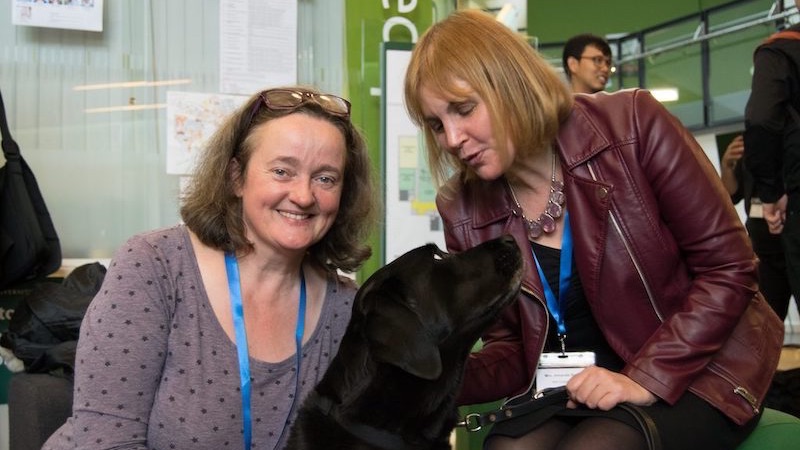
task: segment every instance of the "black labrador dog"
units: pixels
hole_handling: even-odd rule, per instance
[[[449,437],[457,421],[456,395],[460,387],[466,359],[474,344],[504,308],[514,300],[520,289],[522,266],[520,251],[513,238],[506,236],[489,241],[458,254],[448,254],[431,244],[414,249],[377,271],[360,288],[354,301],[352,317],[338,352],[321,381],[300,407],[297,418],[292,427],[287,449],[450,449]]]

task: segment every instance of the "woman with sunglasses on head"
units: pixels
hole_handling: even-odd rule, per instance
[[[508,399],[507,408],[528,401],[536,391],[565,384],[567,397],[547,415],[523,415],[495,424],[484,445],[489,449],[650,449],[735,449],[755,427],[782,345],[782,324],[757,290],[756,262],[745,231],[712,165],[689,132],[645,90],[574,97],[546,61],[521,37],[484,12],[461,9],[433,26],[416,43],[406,74],[405,99],[410,115],[425,133],[432,172],[441,185],[437,198],[449,251],[458,252],[505,233],[513,235],[524,252],[527,269],[518,301],[504,312],[497,324],[483,337],[484,347],[469,359],[458,402],[468,404]],[[631,411],[642,413],[649,435]]]
[[[183,224],[134,236],[116,252],[100,292],[89,307],[81,329],[76,361],[73,415],[47,442],[45,449],[165,449],[282,448],[299,404],[325,372],[344,334],[356,288],[353,282],[336,274],[338,270],[353,272],[371,255],[362,240],[371,226],[375,205],[368,157],[364,141],[350,119],[350,104],[344,99],[305,88],[270,89],[255,95],[225,122],[209,142],[180,207]]]

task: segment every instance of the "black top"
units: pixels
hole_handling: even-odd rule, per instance
[[[563,313],[566,329],[566,351],[594,351],[596,355],[596,365],[615,371],[620,371],[624,363],[618,355],[611,349],[596,322],[588,305],[574,259],[573,259],[570,284],[563,303],[565,311]],[[558,298],[559,294],[559,279],[561,250],[545,246],[532,242],[532,248],[554,295]],[[557,333],[557,326],[548,309],[548,316],[550,321],[548,337],[545,346],[545,352],[559,352],[561,348]]]

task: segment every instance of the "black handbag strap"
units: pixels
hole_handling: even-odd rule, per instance
[[[535,394],[531,400],[513,404],[505,404],[498,409],[480,413],[471,413],[465,416],[464,420],[458,423],[459,426],[464,426],[469,432],[475,432],[480,430],[485,427],[511,419],[529,414],[549,406],[566,404],[568,397],[566,388],[559,388],[547,389]]]
[[[487,426],[530,414],[540,413],[549,408],[564,408],[569,397],[565,386],[543,390],[535,394],[531,400],[513,404],[505,404],[498,409],[480,413],[471,413],[466,415],[463,420],[459,422],[457,426],[463,426],[468,432],[476,432]],[[641,407],[628,403],[620,403],[616,407],[629,413],[639,425],[647,444],[649,450],[661,450],[661,442],[657,426],[651,417]]]
[[[629,403],[621,403],[616,406],[626,411],[639,423],[639,424],[647,443],[648,449],[653,450],[661,450],[661,441],[658,429],[653,419],[639,406]]]
[[[2,96],[2,92],[0,90],[0,134],[2,137],[2,145],[4,156],[7,161],[9,160],[18,158],[20,154],[19,147],[12,137],[8,125],[6,112]]]

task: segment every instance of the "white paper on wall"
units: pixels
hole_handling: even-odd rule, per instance
[[[224,120],[247,100],[247,96],[169,91],[167,97],[167,173],[187,175],[193,173],[197,158],[202,151],[208,139],[217,130]]]
[[[103,0],[66,0],[54,1],[12,0],[12,24],[17,25],[80,30],[99,32],[103,30]]]

